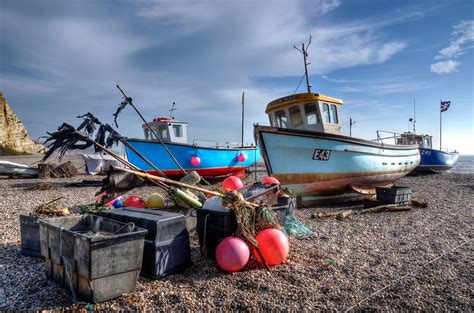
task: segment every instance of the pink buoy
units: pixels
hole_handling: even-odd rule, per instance
[[[193,156],[190,161],[193,166],[197,166],[200,165],[201,161],[201,159],[197,156]]]
[[[245,154],[241,153],[237,156],[237,161],[240,162],[245,162],[247,158]]]
[[[237,272],[243,269],[247,263],[249,259],[250,255],[250,251],[248,245],[241,239],[237,237],[228,237],[221,241],[218,245],[215,252],[216,260],[217,264],[223,271],[228,272]]]
[[[237,190],[243,188],[243,184],[240,178],[233,176],[229,176],[222,182],[221,186],[228,192],[233,190]]]
[[[127,198],[126,198],[123,204],[123,206],[127,207],[144,208],[145,208],[145,202],[141,197],[137,196],[131,196]]]
[[[273,228],[267,228],[258,233],[255,238],[258,243],[259,249],[263,257],[269,266],[274,266],[283,262],[284,262],[288,255],[289,251],[289,244],[287,236],[281,231],[277,229]],[[256,259],[261,263],[263,263],[257,250],[253,247],[253,253]]]
[[[279,180],[274,177],[269,176],[264,178],[263,177],[262,184],[265,185],[280,184]]]

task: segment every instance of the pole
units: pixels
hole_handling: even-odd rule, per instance
[[[442,100],[440,100],[440,104],[439,108],[440,112],[440,152],[442,149],[442,117],[441,104]]]
[[[413,132],[415,135],[416,131],[416,125],[415,127],[416,121],[416,100],[414,97],[414,110],[413,125]]]
[[[352,119],[350,115],[350,137],[352,137],[352,131],[351,133],[352,127]]]
[[[302,45],[302,49],[304,58],[305,74],[307,86],[307,89],[308,93],[311,93],[311,87],[309,83],[308,73],[307,68],[307,53],[305,49],[304,42]]]
[[[151,127],[131,101],[131,98],[127,97],[118,84],[117,88],[121,91],[124,96],[126,101],[130,104],[142,120],[150,131],[152,132],[155,137],[160,143],[175,163],[180,169],[183,173],[183,174],[187,174],[186,170],[183,168],[162,140]]]
[[[244,91],[242,94],[242,110],[241,127],[241,145],[243,148],[244,144]]]

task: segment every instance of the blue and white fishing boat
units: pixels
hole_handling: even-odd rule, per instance
[[[404,145],[415,144],[419,146],[420,154],[421,158],[420,163],[415,170],[417,172],[440,172],[450,170],[457,162],[460,154],[456,151],[445,151],[434,149],[432,147],[432,136],[423,134],[417,134],[410,132],[400,133],[402,134],[384,131],[378,131],[392,134],[392,136],[383,139],[389,139],[394,138],[396,145]]]
[[[157,134],[182,168],[187,171],[194,170],[200,175],[207,178],[214,178],[225,177],[231,175],[239,176],[243,174],[246,168],[252,165],[260,159],[260,152],[258,148],[253,145],[246,145],[226,142],[222,143],[203,140],[195,140],[191,143],[188,143],[187,130],[187,123],[178,121],[173,118],[155,118],[153,121],[143,125],[144,135],[145,139],[127,138],[129,144],[143,155],[165,174],[169,176],[181,176],[183,173],[181,169],[167,152],[162,144],[153,137],[151,129]],[[127,160],[133,164],[149,173],[157,175],[156,171],[128,147],[124,146],[124,153]],[[201,145],[204,143],[213,143],[209,146]]]
[[[349,191],[370,192],[377,186],[388,185],[407,174],[418,166],[420,160],[420,156],[417,145],[388,145],[341,135],[341,127],[339,123],[339,109],[344,104],[342,100],[312,92],[306,70],[307,93],[289,95],[270,102],[266,108],[271,126],[255,126],[254,131],[269,173],[291,189],[298,196],[327,195]],[[306,51],[303,46],[304,61],[306,66]]]

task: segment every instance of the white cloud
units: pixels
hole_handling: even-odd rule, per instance
[[[465,51],[474,47],[474,20],[469,20],[467,21],[463,21],[453,27],[454,29],[451,35],[452,38],[450,44],[446,47],[440,50],[435,57],[435,60],[444,60],[446,61],[441,61],[431,64],[430,71],[439,74],[448,74],[460,71],[459,70],[460,62],[454,60],[463,54]]]
[[[452,35],[453,38],[449,46],[439,51],[438,58],[450,58],[458,56],[463,50],[471,48],[470,44],[474,42],[474,19],[469,21],[463,21],[455,26]]]
[[[310,1],[310,5],[309,10],[313,15],[318,16],[324,15],[340,6],[341,2],[340,0],[312,0],[314,1]]]
[[[448,60],[446,61],[440,61],[436,63],[431,64],[430,69],[430,71],[439,74],[448,74],[460,71],[457,69],[460,65],[460,63],[456,61],[452,60]]]

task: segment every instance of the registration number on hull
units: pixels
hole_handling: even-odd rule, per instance
[[[325,161],[329,160],[331,154],[331,150],[321,149],[315,149],[314,153],[313,154],[313,160],[318,160]]]

